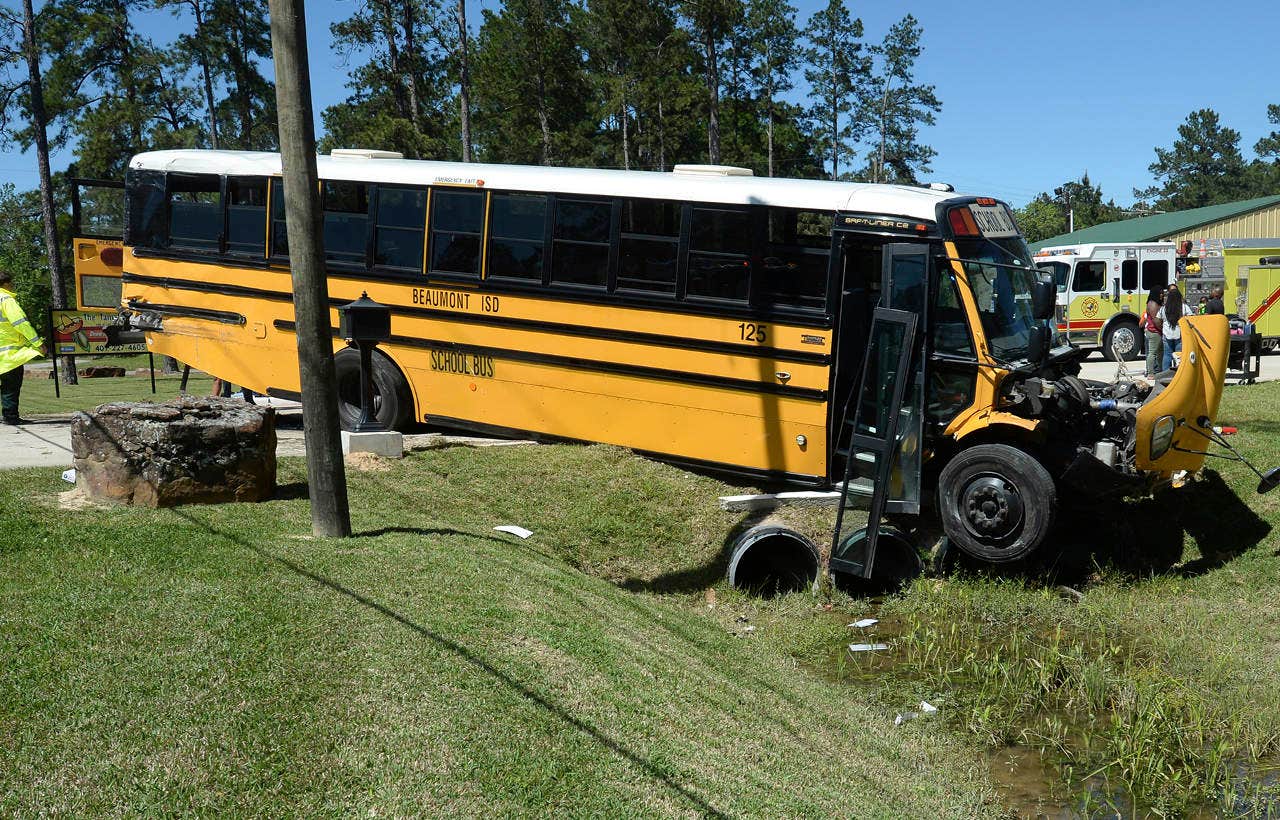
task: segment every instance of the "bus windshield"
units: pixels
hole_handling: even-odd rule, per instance
[[[1036,323],[1032,307],[1031,294],[1032,286],[1039,274],[1022,239],[1016,237],[1008,239],[957,239],[956,243],[962,267],[974,296],[991,354],[997,361],[1012,362],[1028,357],[1030,330]]]

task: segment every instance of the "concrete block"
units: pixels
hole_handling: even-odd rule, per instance
[[[402,434],[396,431],[355,433],[342,430],[341,435],[342,451],[344,455],[363,452],[391,458],[401,458],[404,454],[404,438]]]

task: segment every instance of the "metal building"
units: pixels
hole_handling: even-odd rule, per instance
[[[1280,246],[1280,194],[1258,198],[1102,224],[1046,239],[1031,245],[1033,251],[1043,247],[1082,243],[1171,241],[1179,243],[1185,240],[1270,240]]]

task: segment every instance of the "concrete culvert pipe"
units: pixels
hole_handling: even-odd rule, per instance
[[[739,535],[732,543],[727,579],[735,587],[767,597],[807,589],[817,577],[819,565],[819,550],[811,540],[796,531],[778,525],[767,525],[753,528]]]

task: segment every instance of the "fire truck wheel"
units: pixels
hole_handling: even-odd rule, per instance
[[[1124,321],[1119,321],[1107,330],[1104,342],[1104,348],[1107,357],[1113,361],[1133,361],[1141,359],[1143,355],[1142,346],[1142,338],[1136,322]]]
[[[1056,504],[1056,490],[1052,478],[1040,463],[1026,452],[1005,444],[981,444],[961,451],[940,472],[938,487],[939,509],[946,534],[956,546],[974,558],[993,564],[1007,564],[1027,558],[1042,545],[1052,526]]]
[[[407,382],[395,364],[380,351],[374,350],[372,357],[374,417],[389,430],[404,430],[414,418],[412,393]],[[342,430],[353,431],[361,417],[360,356],[358,349],[348,347],[338,352],[335,357],[335,366],[339,398],[339,413]]]

